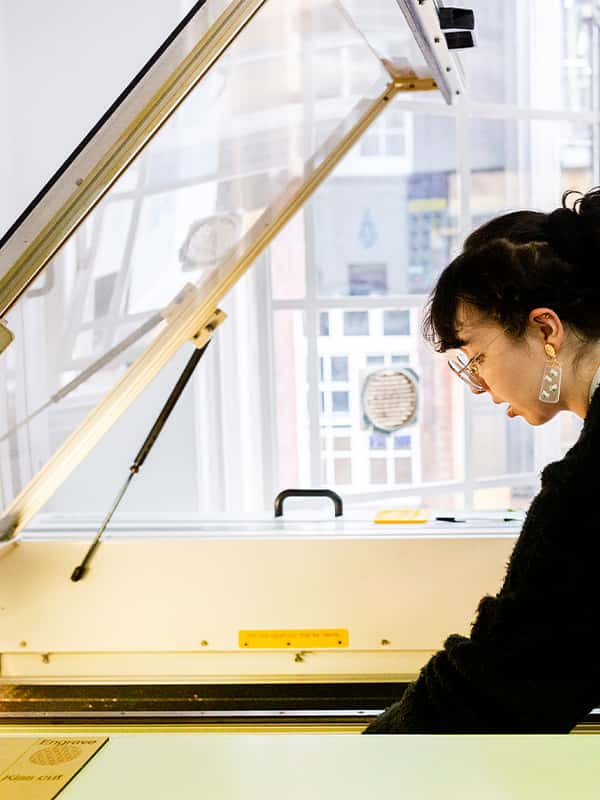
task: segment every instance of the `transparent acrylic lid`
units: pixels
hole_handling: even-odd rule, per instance
[[[256,3],[251,16],[189,94],[72,233],[47,266],[10,307],[5,318],[16,339],[0,357],[0,487],[2,508],[18,509],[31,504],[27,519],[39,510],[51,489],[26,500],[18,495],[58,451],[108,394],[117,395],[124,375],[162,337],[168,336],[172,318],[165,312],[186,286],[193,286],[195,309],[206,303],[207,316],[239,276],[241,263],[250,264],[264,230],[301,205],[303,188],[336,149],[350,128],[371,108],[393,80],[386,64],[391,60],[404,73],[431,77],[397,1],[361,4],[352,0],[270,0]],[[212,0],[201,7],[204,35],[227,12],[223,0]],[[72,471],[98,439],[87,431],[85,448],[64,460],[55,487]],[[42,223],[53,216],[47,208],[40,218]],[[61,201],[46,195],[39,203]],[[169,354],[179,346],[171,340]],[[127,406],[135,396],[121,400]],[[4,247],[13,245],[5,236]]]

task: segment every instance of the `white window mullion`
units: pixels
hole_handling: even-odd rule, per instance
[[[459,103],[457,107],[456,122],[456,138],[457,152],[456,156],[457,174],[460,182],[459,241],[463,241],[472,228],[471,199],[471,167],[469,143],[471,118],[465,104]],[[463,445],[464,483],[464,504],[466,509],[473,508],[474,502],[473,438],[473,426],[471,400],[470,393],[465,389],[463,396],[464,400],[463,407],[464,434]]]

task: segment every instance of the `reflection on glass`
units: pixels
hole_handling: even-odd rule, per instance
[[[359,102],[375,99],[388,79],[387,72],[340,6],[325,0],[273,0],[263,6],[220,59],[150,142],[148,147],[91,214],[83,227],[58,255],[53,269],[41,275],[7,320],[21,340],[4,363],[6,392],[1,400],[0,418],[7,426],[26,417],[82,369],[86,369],[118,342],[117,332],[130,324],[140,326],[167,306],[186,284],[226,279],[230,273],[229,257],[258,219],[304,180],[306,165],[328,140],[327,153],[336,145],[335,131],[353,114]],[[121,354],[82,390],[86,398],[72,414],[53,407],[28,427],[0,445],[6,462],[5,505],[52,454],[52,444],[72,431],[76,423],[100,401],[140,350],[142,341],[130,352]],[[304,249],[292,253],[284,239],[268,253],[273,271],[295,276],[289,297],[304,293]],[[302,485],[307,465],[299,456],[303,444],[289,450],[289,485]],[[293,371],[294,400],[285,414],[306,404],[295,395],[299,373],[290,363],[287,371]],[[281,442],[293,436],[303,426],[301,411],[288,433],[281,428]],[[303,230],[302,214],[288,228],[288,232]],[[287,321],[281,323],[285,340]]]
[[[316,223],[313,237],[314,257],[321,296],[339,296],[425,294],[430,291],[437,276],[447,264],[456,245],[459,195],[456,174],[456,124],[452,117],[420,113],[403,109],[403,98],[397,97],[380,117],[375,129],[371,128],[364,135],[362,148],[355,146],[325,185],[321,186],[310,203]],[[394,145],[377,145],[383,132],[389,133],[388,125],[401,122],[405,129],[405,144],[402,159],[383,155],[381,162],[371,157]]]

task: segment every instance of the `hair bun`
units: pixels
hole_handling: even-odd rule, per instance
[[[590,190],[575,201],[574,205],[574,209],[579,215],[583,219],[590,224],[591,229],[600,239],[600,185]],[[567,198],[563,195],[563,201]]]
[[[595,187],[584,194],[575,190],[566,191],[562,197],[562,206],[546,216],[545,227],[548,243],[563,260],[578,266],[588,273],[592,271],[597,275],[596,264],[600,254],[600,187]],[[579,195],[570,209],[567,205],[567,200],[572,193]]]
[[[546,216],[545,231],[548,243],[561,259],[570,263],[578,265],[583,265],[589,252],[587,244],[587,233],[585,229],[585,223],[577,212],[562,206]]]

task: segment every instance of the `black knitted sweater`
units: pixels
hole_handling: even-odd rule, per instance
[[[542,472],[541,489],[528,510],[524,524],[509,560],[503,586],[495,596],[485,596],[479,603],[469,638],[454,633],[445,640],[444,647],[425,664],[416,681],[408,686],[400,701],[394,704],[370,724],[363,733],[568,733],[600,700],[600,468],[600,388],[594,394],[579,438],[562,460],[549,464]]]

